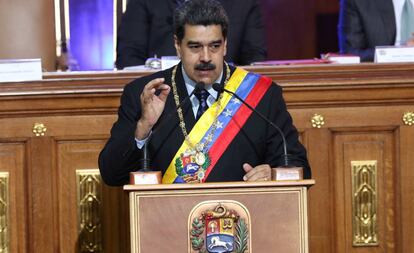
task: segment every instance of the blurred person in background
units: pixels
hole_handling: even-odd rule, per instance
[[[176,52],[173,39],[173,14],[176,7],[182,4],[186,0],[129,0],[118,30],[116,68],[121,69],[130,66],[144,65],[146,60],[155,56],[159,57],[164,56],[175,56]],[[223,5],[229,19],[228,43],[227,50],[226,61],[238,65],[248,65],[253,62],[266,60],[267,52],[265,44],[265,30],[262,19],[260,7],[256,0],[222,0],[218,1]]]
[[[338,33],[340,53],[357,55],[361,57],[361,61],[374,61],[375,46],[408,45],[414,45],[414,40],[413,36],[414,30],[414,0],[340,0],[340,13],[339,18]]]

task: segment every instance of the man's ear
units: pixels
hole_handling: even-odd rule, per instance
[[[180,42],[177,37],[178,36],[174,35],[174,44],[176,51],[178,57],[181,58],[181,46]]]

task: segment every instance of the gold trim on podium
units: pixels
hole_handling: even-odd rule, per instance
[[[9,219],[9,205],[10,207],[9,198],[9,173],[7,172],[0,172],[0,252],[5,252],[5,253],[9,252],[10,243],[9,226],[10,222]]]
[[[102,252],[103,248],[102,235],[102,222],[101,218],[102,202],[102,191],[101,180],[99,170],[95,169],[91,169],[89,170],[76,170],[77,188],[78,192],[77,197],[78,214],[79,244],[78,242],[79,252]]]
[[[403,113],[403,118],[402,118],[405,125],[411,126],[414,125],[414,112],[410,111]]]
[[[374,246],[379,245],[378,241],[377,220],[377,204],[378,200],[377,179],[377,161],[351,161],[352,173],[352,194],[353,198],[352,200],[353,234],[353,246],[363,247],[368,246]]]
[[[319,114],[314,114],[311,119],[311,121],[310,119],[313,128],[320,128],[325,124],[325,120],[323,116]]]
[[[33,133],[36,137],[45,136],[46,131],[47,133],[47,128],[45,124],[41,123],[34,123],[32,130]]]

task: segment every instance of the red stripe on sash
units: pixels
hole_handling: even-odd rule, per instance
[[[210,166],[207,168],[203,182],[207,179],[212,169],[216,164],[219,159],[225,151],[231,142],[238,133],[248,119],[252,112],[246,105],[242,104],[239,109],[234,115],[230,121],[227,126],[223,131],[220,136],[215,142],[210,149],[209,154],[211,161]],[[265,77],[261,77],[257,82],[254,87],[245,100],[245,102],[255,108],[262,98],[270,86],[273,81],[269,78]]]

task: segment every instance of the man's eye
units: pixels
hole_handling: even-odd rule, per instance
[[[189,48],[192,49],[198,49],[202,46],[198,45],[190,45]]]

